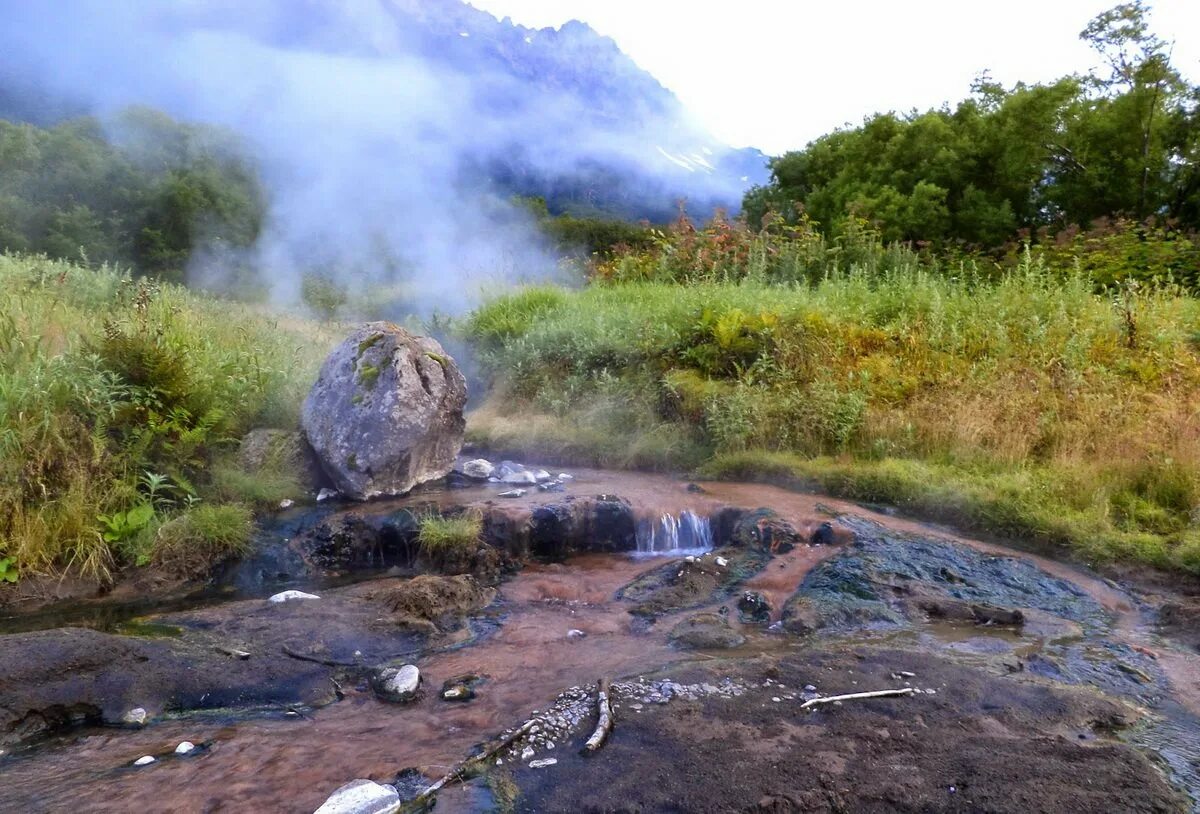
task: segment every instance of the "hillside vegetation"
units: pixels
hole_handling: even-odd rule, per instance
[[[240,550],[252,530],[248,502],[298,495],[299,488],[287,472],[265,473],[254,479],[239,476],[233,453],[242,434],[253,426],[296,426],[301,401],[334,337],[329,329],[310,323],[284,320],[170,284],[133,278],[111,266],[92,269],[44,258],[0,255],[0,560],[9,560],[5,572],[33,573],[70,567],[102,579],[116,566],[159,559],[182,560],[188,549]]]
[[[501,393],[473,417],[475,438],[492,446],[605,465],[698,470],[712,476],[812,482],[836,494],[893,504],[980,530],[1069,546],[1088,559],[1127,558],[1200,572],[1200,420],[1200,303],[1175,286],[1132,282],[1106,289],[1071,266],[1053,268],[1040,253],[1026,252],[1011,270],[983,262],[936,263],[903,248],[887,247],[865,226],[851,240],[761,233],[721,222],[699,231],[684,222],[652,249],[631,252],[598,264],[592,284],[581,292],[541,286],[500,297],[474,312],[467,324]]]

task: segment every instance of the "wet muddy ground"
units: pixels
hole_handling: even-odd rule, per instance
[[[406,768],[432,783],[478,744],[549,709],[562,691],[617,680],[615,728],[604,748],[586,758],[578,753],[596,720],[589,693],[584,718],[568,732],[517,746],[440,794],[438,811],[1189,811],[1200,785],[1200,665],[1189,621],[1194,601],[1162,585],[1143,592],[1065,565],[817,496],[746,484],[704,484],[700,493],[669,477],[580,471],[570,493],[620,495],[639,513],[718,512],[723,506],[770,507],[806,541],[826,522],[835,532],[786,550],[733,546],[694,560],[585,552],[558,562],[530,561],[493,587],[482,583],[446,602],[445,613],[414,620],[396,597],[413,579],[382,568],[310,583],[321,599],[270,605],[261,597],[280,586],[235,590],[151,612],[111,613],[82,633],[61,626],[92,623],[97,616],[59,608],[31,633],[14,622],[1,640],[0,713],[18,721],[21,709],[78,703],[78,726],[5,742],[0,760],[0,811],[314,811],[335,788],[357,777],[390,784]],[[424,691],[410,705],[385,704],[370,690],[367,667],[399,657],[420,667]],[[806,698],[907,686],[914,694],[801,709]],[[449,506],[495,499],[482,487],[472,490],[430,490],[410,500]],[[483,677],[467,703],[440,700],[442,681],[467,673]],[[150,711],[143,727],[101,726],[136,705]],[[755,621],[738,612],[745,591],[759,593],[769,610]],[[385,515],[408,504],[406,500],[321,511]],[[534,492],[504,511],[563,499]],[[715,635],[683,641],[676,633],[686,623]],[[184,739],[201,747],[185,757],[171,754]],[[159,758],[147,767],[131,765],[144,754]]]

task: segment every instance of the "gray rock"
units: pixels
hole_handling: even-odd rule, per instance
[[[146,755],[141,757],[134,761],[133,766],[141,766],[148,765],[152,763],[156,762],[156,758],[150,755]]]
[[[473,459],[463,463],[461,469],[462,474],[470,478],[478,480],[487,480],[492,477],[495,470],[495,466],[485,459]]]
[[[395,810],[400,804],[398,792],[394,787],[364,779],[357,779],[340,787],[317,809],[316,814],[381,814]]]
[[[196,748],[192,742],[188,741],[182,741],[175,749],[175,754],[180,755],[188,754]]]
[[[497,497],[506,498],[520,498],[525,495],[527,490],[521,489],[512,489],[497,494]]]
[[[400,667],[383,667],[376,670],[370,677],[370,684],[376,695],[383,700],[395,703],[403,703],[413,700],[416,696],[420,683],[420,674],[418,669],[415,665],[407,664]]]
[[[445,476],[452,468],[463,442],[466,384],[462,373],[436,340],[417,336],[389,322],[373,322],[360,326],[328,356],[303,406],[301,427],[334,485],[349,498],[361,500],[380,495],[404,494],[418,484]]]
[[[544,758],[546,759],[541,759],[530,761],[528,765],[530,768],[537,769],[554,765],[558,762],[556,758]]]
[[[337,490],[323,487],[319,491],[316,499],[319,503],[329,499],[339,498],[340,494]]]
[[[520,470],[516,471],[508,471],[499,478],[501,482],[507,484],[534,485],[538,482],[537,478],[534,473],[527,470]]]

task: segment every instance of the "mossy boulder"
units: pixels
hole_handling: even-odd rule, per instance
[[[406,493],[418,484],[443,477],[450,472],[463,443],[466,384],[461,371],[436,340],[415,335],[392,323],[374,322],[359,326],[328,356],[302,408],[303,433],[330,479],[343,495],[358,500]]]

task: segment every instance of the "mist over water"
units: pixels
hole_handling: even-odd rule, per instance
[[[675,100],[615,49],[592,48],[589,29],[536,32],[504,24],[455,0],[179,0],[165,5],[126,0],[0,1],[0,95],[28,115],[48,117],[69,109],[109,118],[128,105],[149,105],[182,119],[223,126],[243,137],[259,166],[270,203],[264,232],[250,257],[231,255],[217,244],[198,252],[188,275],[192,283],[219,288],[238,262],[257,268],[278,302],[294,301],[305,271],[334,277],[359,292],[371,284],[402,284],[404,305],[416,313],[455,313],[469,307],[483,285],[556,276],[559,263],[539,238],[528,215],[486,186],[472,169],[516,151],[540,173],[568,172],[591,161],[638,168],[644,178],[662,177],[662,146],[698,138]],[[562,59],[586,62],[574,73],[554,74]],[[591,49],[581,55],[571,50],[581,36]],[[736,201],[738,189],[720,190]],[[534,37],[558,38],[547,46]]]

